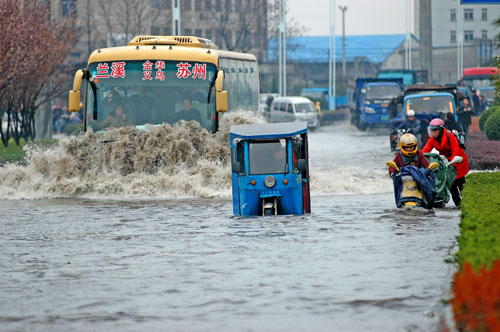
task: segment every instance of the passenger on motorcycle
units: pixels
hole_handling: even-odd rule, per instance
[[[397,130],[404,129],[405,133],[409,133],[415,135],[420,145],[421,141],[421,136],[420,131],[421,127],[420,120],[415,119],[415,111],[411,109],[407,111],[407,119],[403,122],[396,128],[395,129]]]
[[[426,168],[430,166],[428,161],[421,151],[418,150],[418,142],[416,137],[412,134],[404,134],[400,139],[399,145],[400,151],[395,155],[394,161],[398,167],[411,166],[415,166],[419,168]],[[392,173],[396,170],[390,166],[389,173],[392,177]]]
[[[440,119],[436,118],[431,121],[428,127],[429,139],[427,143],[422,150],[423,153],[430,152],[434,147],[442,155],[444,155],[449,162],[457,162],[453,164],[456,168],[457,174],[450,190],[453,200],[456,206],[459,206],[461,201],[461,193],[465,181],[465,177],[469,170],[469,164],[464,150],[460,148],[457,138],[444,127],[444,122]],[[459,158],[456,157],[461,157],[462,161],[458,163]]]

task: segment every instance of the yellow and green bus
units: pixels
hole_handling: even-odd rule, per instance
[[[222,112],[239,109],[256,111],[258,107],[259,81],[257,61],[255,55],[221,50],[210,40],[191,36],[136,36],[126,46],[98,49],[91,54],[86,68],[76,71],[72,89],[69,93],[69,110],[75,112],[80,111],[80,95],[84,79],[85,99],[83,113],[84,130],[91,127],[95,130],[132,125],[140,128],[147,124],[175,123],[180,120],[196,120],[210,132],[217,132]],[[116,109],[121,106],[121,113]]]

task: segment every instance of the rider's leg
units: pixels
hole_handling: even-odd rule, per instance
[[[455,180],[452,185],[450,191],[454,202],[457,207],[460,206],[461,200],[461,192],[463,189],[463,185],[465,182],[465,177],[460,177],[462,178],[455,179]]]

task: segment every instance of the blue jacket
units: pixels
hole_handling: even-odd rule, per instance
[[[427,168],[420,168],[413,166],[408,166],[400,168],[400,174],[396,174],[399,172],[393,172],[393,179],[395,199],[397,207],[401,207],[403,205],[401,199],[401,195],[403,187],[402,182],[401,176],[410,175],[414,178],[426,199],[426,202],[422,201],[418,202],[420,206],[427,208],[432,208],[433,203],[436,195],[435,184],[435,179],[434,172]]]

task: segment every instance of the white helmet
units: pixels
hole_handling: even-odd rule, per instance
[[[408,109],[407,115],[408,117],[412,116],[413,118],[415,115],[415,111],[411,109],[409,111]]]

